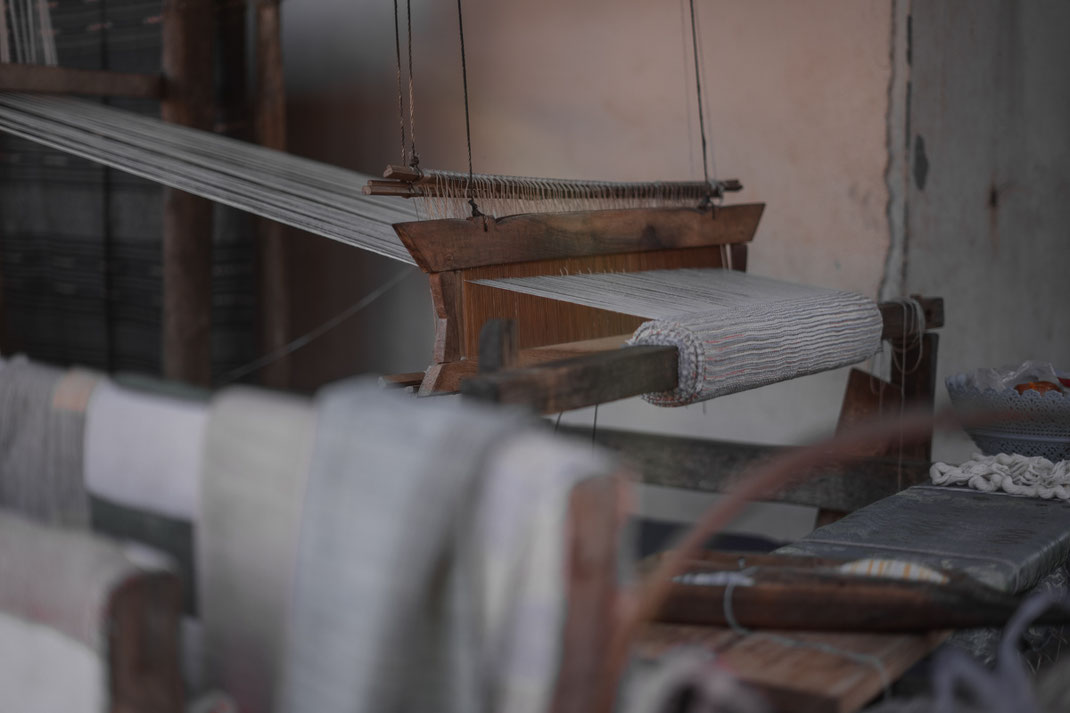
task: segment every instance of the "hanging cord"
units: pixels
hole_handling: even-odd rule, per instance
[[[703,108],[699,56],[699,49],[696,26],[694,0],[689,0],[690,15],[697,100],[702,153],[702,163],[705,182],[709,188],[709,192],[702,202],[703,207],[709,206],[715,197],[720,197],[720,192],[711,182],[709,174],[707,141]]]
[[[419,166],[419,157],[416,151],[415,136],[414,80],[413,63],[412,29],[411,12],[411,0],[406,0],[408,56],[408,78],[410,155],[409,165],[415,168]]]
[[[408,161],[406,149],[406,136],[404,112],[404,104],[402,84],[402,69],[400,45],[400,34],[398,1],[394,0],[395,41],[396,55],[396,77],[398,92],[399,122],[400,128],[401,161],[405,165]]]
[[[216,386],[226,385],[260,370],[305,346],[330,331],[369,306],[409,276],[417,273],[408,269],[402,269],[390,279],[349,307],[311,330],[279,348],[253,361],[229,371],[220,377]]]
[[[478,217],[483,215],[472,197],[470,192],[473,175],[472,146],[470,123],[469,98],[467,77],[466,56],[463,27],[463,16],[461,0],[457,0],[458,22],[462,68],[462,75],[464,99],[466,138],[467,144],[468,174],[464,191],[464,197],[472,208],[472,217]]]

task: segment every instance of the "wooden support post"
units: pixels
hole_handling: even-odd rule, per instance
[[[516,337],[516,324],[514,320],[500,319],[492,319],[485,323],[480,333],[479,352],[479,373],[487,374],[517,366],[519,360]]]
[[[257,0],[255,7],[256,19],[256,85],[254,105],[256,141],[261,145],[282,151],[286,150],[286,122],[285,89],[281,48],[280,7],[278,0]],[[286,252],[286,228],[281,223],[260,219],[258,223],[259,249],[259,306],[260,348],[265,353],[275,352],[288,342],[291,330],[289,273]],[[265,367],[262,373],[262,384],[285,389],[290,383],[290,360],[283,358]]]
[[[907,407],[916,407],[923,406],[931,412],[935,400],[936,378],[936,369],[939,341],[939,335],[927,331],[920,340],[903,342],[893,342],[893,347],[898,354],[892,365],[891,382],[897,390],[902,388],[904,403]],[[930,440],[902,447],[902,457],[927,461],[931,461],[932,441]],[[914,484],[913,482],[904,482],[903,487]]]
[[[211,379],[211,329],[212,205],[209,201],[175,189],[165,189],[163,237],[163,310],[162,321],[163,371],[166,378],[207,386]],[[212,6],[210,0],[165,0],[163,10],[163,70],[168,84],[160,115],[167,121],[204,130],[210,129],[212,116]]]

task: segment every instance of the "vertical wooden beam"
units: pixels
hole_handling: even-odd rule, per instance
[[[898,353],[897,359],[892,362],[891,381],[896,389],[902,388],[905,406],[922,406],[931,411],[934,405],[936,384],[936,370],[939,341],[939,334],[927,331],[918,341],[905,344],[892,342],[893,347]],[[931,439],[902,448],[903,459],[931,460],[932,443]],[[915,483],[903,483],[904,487]]]
[[[211,283],[212,261],[212,203],[179,190],[165,188],[163,238],[163,371],[166,378],[207,386],[211,379]],[[165,0],[163,10],[163,70],[167,84],[160,112],[164,120],[204,130],[211,129],[213,68],[212,61],[212,0]]]
[[[256,139],[261,145],[278,150],[286,150],[286,117],[284,76],[281,47],[280,6],[278,0],[256,0],[256,62],[255,123]],[[261,220],[258,224],[259,246],[259,282],[260,346],[264,353],[270,353],[284,346],[290,338],[290,289],[286,250],[286,228],[278,222]],[[285,358],[266,366],[262,373],[262,384],[284,389],[290,382],[290,361]]]

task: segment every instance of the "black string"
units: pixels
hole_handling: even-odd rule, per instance
[[[459,34],[462,65],[462,78],[463,84],[467,148],[468,168],[468,177],[465,187],[465,196],[472,209],[472,216],[476,217],[482,215],[470,193],[470,188],[473,178],[472,145],[471,137],[469,103],[464,35],[463,30],[463,16],[461,0],[457,0]]]
[[[400,35],[398,1],[394,0],[395,39],[396,51],[396,69],[398,93],[399,118],[401,137],[401,164],[407,163],[406,150],[406,140],[405,123],[403,99],[402,76],[402,69],[400,47]]]
[[[419,157],[416,151],[415,140],[415,120],[414,97],[414,83],[412,46],[411,0],[406,0],[407,28],[408,56],[408,86],[409,90],[410,142],[411,149],[410,154],[410,166],[415,167],[419,166]]]
[[[714,195],[715,191],[710,180],[707,153],[707,142],[703,108],[697,37],[695,15],[694,0],[689,0],[692,39],[698,111],[699,115],[700,132],[702,152],[702,161],[705,181],[710,188],[710,193],[706,199],[706,203]]]

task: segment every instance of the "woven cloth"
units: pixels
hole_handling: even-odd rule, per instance
[[[679,352],[678,387],[672,391],[645,395],[646,400],[659,406],[679,406],[855,363],[872,356],[879,348],[883,322],[875,302],[855,293],[801,285],[722,269],[680,269],[626,273],[548,276],[477,281],[481,284],[651,319],[637,329],[629,343],[676,346]]]
[[[778,553],[842,559],[889,558],[920,563],[938,570],[957,570],[997,589],[1014,593],[1026,591],[1067,560],[1070,549],[1070,506],[1062,502],[932,486],[915,486],[855,511],[838,521],[816,530],[796,543],[779,549]]]
[[[955,465],[939,462],[932,464],[930,475],[933,484],[948,486],[964,486],[986,492],[1001,491],[1009,494],[1036,497],[1046,499],[1070,500],[1070,461],[1053,462],[1043,457],[1032,457],[1015,454],[1000,454],[991,456],[978,455],[959,465]]]
[[[89,522],[89,506],[83,478],[83,444],[86,406],[97,379],[88,372],[78,370],[66,371],[17,358],[7,362],[0,372],[0,505],[51,523],[85,527]]]
[[[281,710],[325,713],[375,711],[546,711],[560,661],[561,632],[565,615],[563,522],[572,485],[585,478],[608,472],[608,461],[588,446],[573,446],[526,432],[526,417],[450,400],[415,401],[352,381],[323,390],[317,398],[317,440],[306,497]]]
[[[212,402],[205,448],[200,510],[195,529],[199,608],[203,625],[204,685],[226,690],[245,713],[267,713],[273,710],[273,683],[279,676],[286,615],[308,458],[313,438],[314,413],[308,400],[242,387],[223,390]]]

